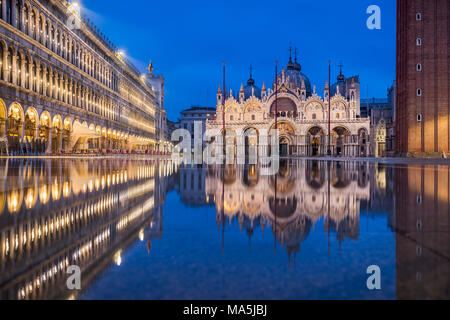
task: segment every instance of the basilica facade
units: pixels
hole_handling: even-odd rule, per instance
[[[251,145],[259,145],[260,137],[263,131],[270,135],[276,127],[279,134],[280,155],[285,156],[291,155],[302,156],[322,156],[327,154],[329,139],[331,153],[335,156],[358,157],[365,157],[373,154],[370,141],[370,118],[360,117],[360,90],[359,75],[347,78],[342,74],[342,67],[336,83],[330,86],[326,81],[323,97],[318,94],[306,75],[302,73],[302,69],[296,58],[293,62],[291,57],[286,67],[278,74],[271,88],[267,88],[264,82],[262,88],[257,87],[251,74],[246,86],[242,83],[237,96],[230,90],[228,95],[220,86],[217,95],[217,111],[215,116],[207,120],[207,129],[223,131],[225,122],[226,144],[237,144],[239,140],[235,137],[244,136],[246,154]],[[329,92],[331,96],[331,115],[328,114]],[[331,117],[330,136],[328,130],[328,116]],[[239,148],[235,148],[237,154]]]

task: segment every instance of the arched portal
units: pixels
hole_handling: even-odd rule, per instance
[[[37,137],[37,130],[39,119],[37,111],[33,108],[29,108],[26,113],[25,116],[25,120],[24,135],[30,142],[35,140]]]
[[[281,136],[279,139],[279,145],[280,151],[279,149],[279,154],[281,157],[285,157],[289,155],[290,154],[289,152],[291,144],[291,143],[288,137],[286,136]]]
[[[334,155],[339,156],[347,156],[349,155],[349,151],[347,147],[351,142],[351,140],[350,142],[351,136],[349,130],[343,127],[337,127],[332,130],[333,143],[334,149]]]
[[[62,143],[62,148],[65,152],[66,151],[68,150],[70,145],[71,145],[71,134],[73,129],[72,128],[72,123],[69,117],[64,120]]]
[[[22,128],[24,120],[22,107],[17,103],[13,103],[10,107],[8,113],[8,136],[13,137],[22,137]]]
[[[317,157],[325,154],[325,137],[324,130],[321,128],[316,126],[311,128],[310,128],[307,135],[308,153],[309,156]]]
[[[245,142],[244,140],[245,148],[245,159],[247,163],[256,164],[256,163],[258,156],[259,134],[257,129],[253,128],[249,128],[244,131],[244,136]]]
[[[56,115],[53,119],[52,128],[52,145],[51,152],[54,153],[58,153],[62,148],[62,144],[63,124],[62,119],[60,115]]]
[[[295,138],[296,140],[296,132],[294,127],[290,122],[282,121],[278,123],[273,125],[270,130],[270,135],[272,135],[275,128],[276,127],[278,131],[279,151],[279,156],[286,156],[291,155],[296,153]]]
[[[46,152],[50,142],[50,137],[52,124],[51,121],[51,116],[49,112],[45,111],[41,113],[39,127],[39,133],[40,153],[44,153]]]
[[[385,155],[386,147],[386,126],[384,121],[380,121],[380,122],[376,128],[376,132],[375,141],[376,144],[375,149],[375,157],[382,157]],[[365,130],[361,128],[360,132],[361,138],[366,135]],[[360,149],[361,151],[366,148],[363,148],[364,144],[362,142]]]

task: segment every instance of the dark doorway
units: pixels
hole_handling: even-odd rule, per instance
[[[312,156],[314,156],[315,157],[320,155],[319,152],[320,143],[320,139],[318,137],[314,137],[312,143]]]
[[[288,144],[284,143],[282,144],[280,144],[280,153],[279,151],[280,156],[284,157],[289,155],[288,148],[289,150],[289,148]]]

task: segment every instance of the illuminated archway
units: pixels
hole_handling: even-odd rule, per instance
[[[63,139],[62,146],[63,150],[67,150],[69,147],[71,143],[71,134],[73,130],[71,118],[67,118],[64,120],[63,131]]]
[[[55,115],[52,122],[52,147],[51,149],[52,153],[57,153],[61,150],[62,146],[63,123],[62,119],[60,115]]]
[[[324,131],[321,127],[315,126],[308,130],[307,136],[308,150],[308,155],[314,157],[323,155],[325,152],[325,135]]]
[[[0,137],[1,137],[5,136],[6,132],[6,129],[5,124],[6,126],[7,113],[6,106],[3,100],[1,98],[0,100]]]
[[[7,129],[9,137],[21,137],[22,133],[22,128],[24,120],[24,116],[23,109],[20,104],[16,103],[13,103],[10,107],[8,111],[8,129]]]
[[[333,154],[337,156],[348,156],[349,154],[348,145],[352,142],[350,141],[351,137],[350,131],[346,128],[341,126],[333,128],[332,131],[332,139],[334,150]]]
[[[37,112],[34,108],[30,107],[27,111],[25,115],[25,119],[24,136],[30,141],[32,141],[37,138],[37,128],[39,124],[39,117]]]

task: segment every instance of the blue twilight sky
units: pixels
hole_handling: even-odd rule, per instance
[[[336,78],[339,70],[338,65],[341,60],[344,65],[343,72],[345,76],[360,75],[362,97],[366,97],[369,85],[369,97],[384,97],[395,78],[395,52],[396,6],[394,0],[318,0],[274,1],[260,0],[234,1],[197,0],[189,1],[167,1],[80,0],[85,12],[119,49],[124,49],[131,61],[143,72],[151,59],[155,65],[155,73],[163,73],[166,80],[166,108],[170,120],[177,120],[180,111],[192,105],[204,105],[215,106],[215,96],[222,79],[222,61],[227,61],[227,87],[238,91],[242,80],[246,82],[249,77],[249,66],[254,65],[253,77],[260,88],[264,79],[269,86],[274,77],[274,63],[276,59],[284,67],[288,61],[290,44],[298,49],[302,71],[317,88],[318,93],[322,95],[325,82],[328,78],[328,59],[332,60],[332,83]],[[369,16],[366,12],[369,5],[378,5],[381,9],[381,30],[369,30],[365,24]]]

